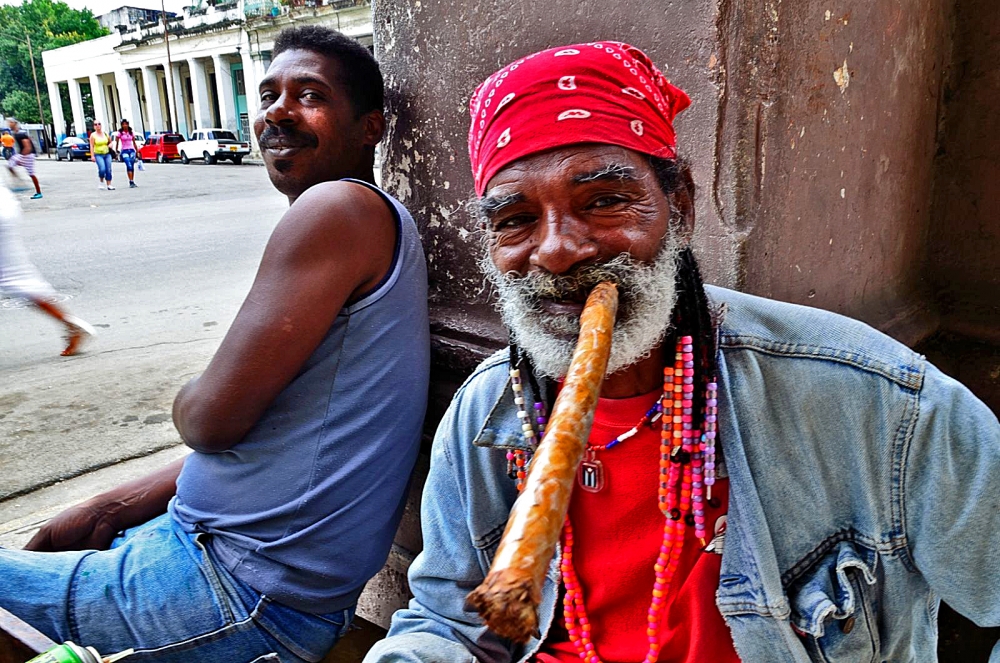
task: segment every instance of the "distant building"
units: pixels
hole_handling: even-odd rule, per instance
[[[124,117],[136,131],[146,134],[170,131],[189,136],[194,130],[218,126],[232,131],[258,149],[250,128],[257,109],[257,86],[268,66],[275,37],[287,25],[320,24],[331,26],[371,47],[372,31],[370,0],[296,0],[294,5],[288,0],[205,0],[205,6],[185,7],[183,15],[168,19],[166,40],[162,21],[141,23],[130,29],[42,53],[56,135],[86,135],[96,118],[108,128],[115,129]],[[62,100],[69,97],[72,117],[64,117]]]
[[[123,6],[95,17],[98,22],[110,31],[122,33],[131,32],[146,24],[152,24],[161,20],[164,13],[170,19],[177,15],[173,12],[163,12],[158,9],[149,9],[131,6]]]

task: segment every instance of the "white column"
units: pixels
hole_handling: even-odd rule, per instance
[[[100,76],[92,74],[89,78],[91,89],[92,99],[95,115],[94,120],[102,124],[103,131],[109,135],[111,130],[108,124],[108,117],[103,86]]]
[[[161,106],[159,81],[155,67],[151,66],[143,66],[142,70],[145,101],[145,128],[151,132],[161,132],[166,130]]]
[[[212,125],[208,94],[207,77],[203,61],[197,58],[189,58],[187,61],[189,66],[193,99],[195,128],[200,129],[207,128]]]
[[[115,77],[122,118],[129,120],[133,131],[137,133],[142,133],[144,125],[138,103],[138,94],[133,77],[123,68],[115,71]]]
[[[193,128],[188,120],[187,113],[187,106],[184,100],[184,87],[179,63],[174,63],[172,69],[170,77],[173,91],[171,97],[171,102],[175,110],[176,123],[175,127],[175,131],[182,134],[186,137],[190,137],[190,133]]]
[[[52,139],[58,143],[60,135],[66,131],[62,105],[59,88],[57,82],[49,81],[47,85],[49,94],[52,117],[52,121],[55,131],[55,135]]]
[[[82,95],[79,80],[70,78],[67,82],[70,96],[73,119],[73,131],[76,136],[83,136],[86,132],[86,126],[84,109],[82,99]]]
[[[215,77],[217,89],[217,95],[219,102],[219,112],[222,128],[238,133],[239,128],[236,116],[231,66],[229,60],[221,55],[212,55],[215,69]]]
[[[249,118],[251,147],[254,153],[259,153],[260,149],[254,131],[254,121],[258,111],[259,103],[259,82],[261,79],[257,76],[253,59],[249,51],[249,42],[241,50],[240,54],[243,65],[243,69],[244,83],[246,92],[247,110]]]

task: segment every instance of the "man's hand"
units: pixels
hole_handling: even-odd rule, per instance
[[[25,546],[25,550],[40,552],[51,552],[94,549],[99,550],[107,549],[119,531],[109,514],[90,500],[60,513],[40,529]]]
[[[129,482],[60,513],[42,528],[25,546],[26,550],[48,552],[76,550],[106,550],[119,532],[144,523],[166,512],[168,503],[176,492],[176,481],[183,467],[183,458],[149,475]]]

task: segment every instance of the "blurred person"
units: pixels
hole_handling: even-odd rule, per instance
[[[115,133],[115,148],[126,167],[130,188],[137,188],[134,178],[134,171],[137,154],[134,134],[127,119],[122,119],[119,131]],[[110,170],[108,179],[110,181]]]
[[[2,152],[4,160],[9,160],[14,153],[14,149],[15,141],[12,133],[8,131],[1,134],[0,137],[0,144],[2,144]]]
[[[0,186],[0,293],[26,300],[43,312],[59,321],[64,326],[66,345],[61,355],[68,356],[76,354],[84,341],[95,334],[93,327],[86,322],[69,314],[53,301],[57,293],[32,262],[15,229],[15,225],[21,214],[20,206],[15,196],[5,187]]]
[[[112,184],[112,158],[110,152],[111,139],[102,129],[102,123],[94,121],[94,128],[90,136],[90,148],[92,156],[92,160],[97,164],[100,189],[114,190],[116,188]]]
[[[7,123],[10,130],[13,134],[14,141],[17,151],[8,159],[8,170],[16,180],[20,179],[15,170],[19,166],[26,170],[35,188],[35,194],[30,197],[34,199],[42,199],[42,195],[39,182],[35,172],[36,150],[30,137],[26,132],[20,131],[20,122],[14,118],[8,118]]]

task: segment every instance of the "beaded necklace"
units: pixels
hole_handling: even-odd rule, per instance
[[[715,445],[717,430],[717,381],[713,378],[706,386],[703,414],[704,432],[696,428],[693,409],[695,376],[693,338],[685,335],[677,340],[673,365],[664,368],[663,393],[659,401],[636,427],[599,448],[609,448],[636,434],[647,419],[662,413],[662,426],[659,453],[658,505],[665,518],[662,541],[654,567],[655,578],[647,620],[648,648],[645,663],[656,663],[660,650],[660,624],[667,593],[678,568],[684,544],[686,527],[693,526],[702,547],[706,546],[704,504],[710,498],[715,479]],[[586,613],[582,588],[573,564],[573,526],[567,514],[563,530],[563,547],[560,569],[565,590],[563,601],[565,628],[581,659],[586,663],[601,663],[591,636],[592,630]],[[523,433],[530,449],[534,449],[536,436],[525,407],[519,370],[511,368],[511,380]],[[515,466],[518,492],[523,490],[527,462],[525,452],[518,450],[507,454],[509,472]],[[539,401],[535,405],[540,438],[546,421],[544,405]]]

